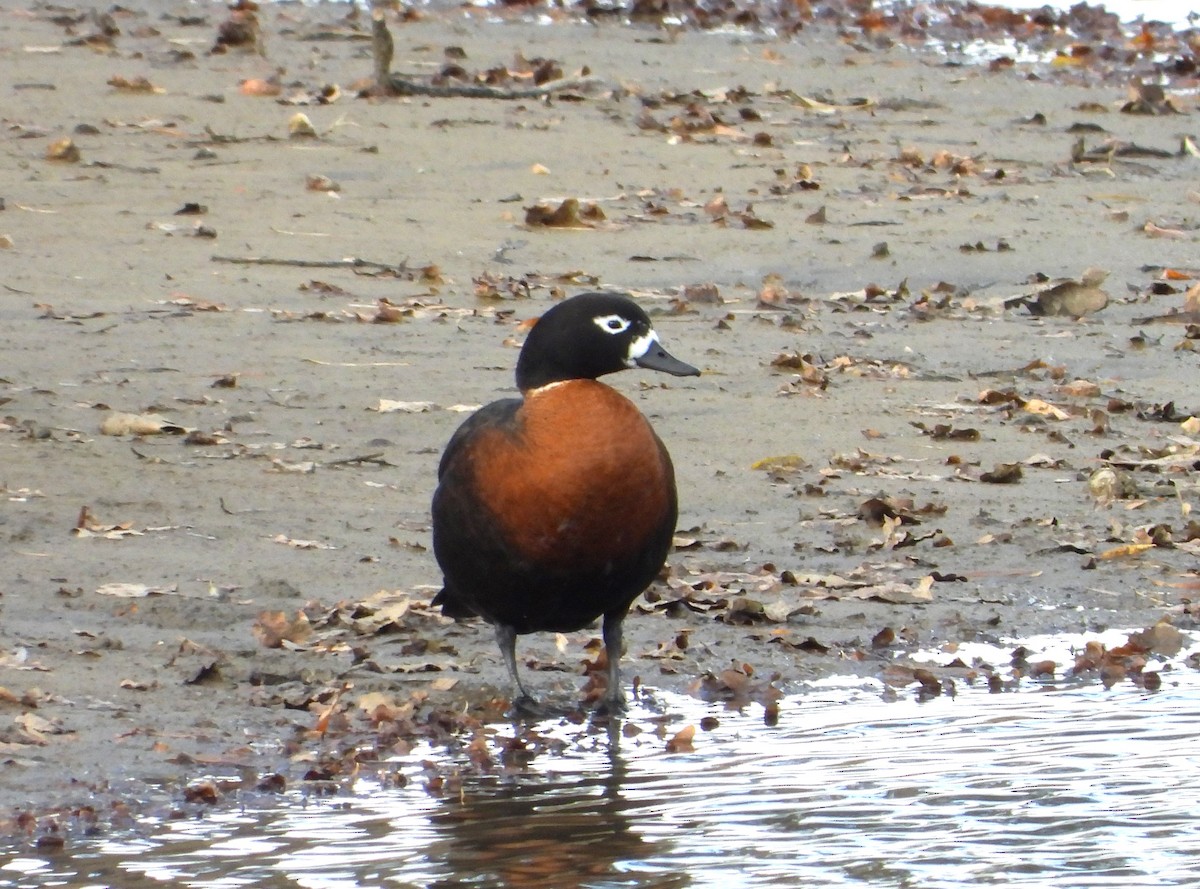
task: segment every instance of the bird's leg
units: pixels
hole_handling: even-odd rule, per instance
[[[540,708],[521,682],[518,672],[515,654],[516,633],[513,627],[498,623],[495,627],[496,639],[502,654],[503,659],[513,684],[514,694],[512,703],[514,711],[519,714],[535,715],[540,712]]]
[[[602,629],[607,661],[608,683],[606,694],[600,705],[600,709],[604,712],[615,714],[623,713],[626,709],[624,692],[621,684],[620,661],[623,651],[623,623],[625,612],[608,614],[604,616]]]

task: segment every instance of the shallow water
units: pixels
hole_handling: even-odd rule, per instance
[[[354,796],[301,799],[267,810],[218,811],[200,820],[166,823],[142,836],[119,836],[83,842],[54,857],[23,851],[0,866],[0,886],[381,887],[481,885],[490,887],[913,886],[1144,887],[1200,886],[1200,674],[1177,661],[1155,694],[1133,687],[1026,685],[1000,695],[960,685],[958,695],[917,702],[909,689],[891,701],[874,681],[848,680],[825,682],[783,701],[777,726],[766,726],[758,704],[737,713],[680,696],[653,696],[635,705],[624,727],[541,724],[534,731],[565,746],[501,774],[476,774],[457,756],[425,748],[386,766],[410,779],[403,788],[362,780]],[[668,754],[665,738],[709,715],[720,724],[696,732],[693,752]],[[1027,640],[1027,647],[1051,653],[1056,640]],[[434,773],[448,778],[437,792],[427,784]],[[499,726],[497,739],[514,734],[512,726]]]

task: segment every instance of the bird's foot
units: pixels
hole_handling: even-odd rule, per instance
[[[607,694],[598,701],[593,711],[594,716],[601,718],[614,718],[624,716],[628,709],[627,703],[623,692],[618,688],[615,694]]]
[[[546,707],[526,692],[523,691],[513,698],[509,714],[513,718],[542,718],[548,715],[548,711]]]

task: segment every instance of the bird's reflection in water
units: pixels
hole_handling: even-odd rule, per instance
[[[664,859],[663,839],[647,842],[637,828],[638,820],[653,816],[643,803],[633,803],[623,794],[628,778],[627,765],[620,751],[621,719],[608,719],[599,740],[604,745],[607,763],[579,774],[522,775],[519,779],[465,779],[460,794],[446,800],[445,807],[430,816],[439,837],[426,851],[428,858],[441,864],[452,877],[429,883],[439,888],[472,884],[509,889],[565,889],[614,885],[675,889],[689,884],[686,874],[646,866],[647,858]]]

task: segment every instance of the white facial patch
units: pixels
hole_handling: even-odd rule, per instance
[[[594,322],[603,332],[614,335],[623,333],[629,328],[632,322],[623,316],[618,314],[610,314],[608,315],[593,317]]]
[[[636,366],[636,360],[642,357],[650,350],[653,345],[658,344],[659,341],[657,333],[651,328],[647,333],[631,341],[626,357],[626,365],[632,368]]]

